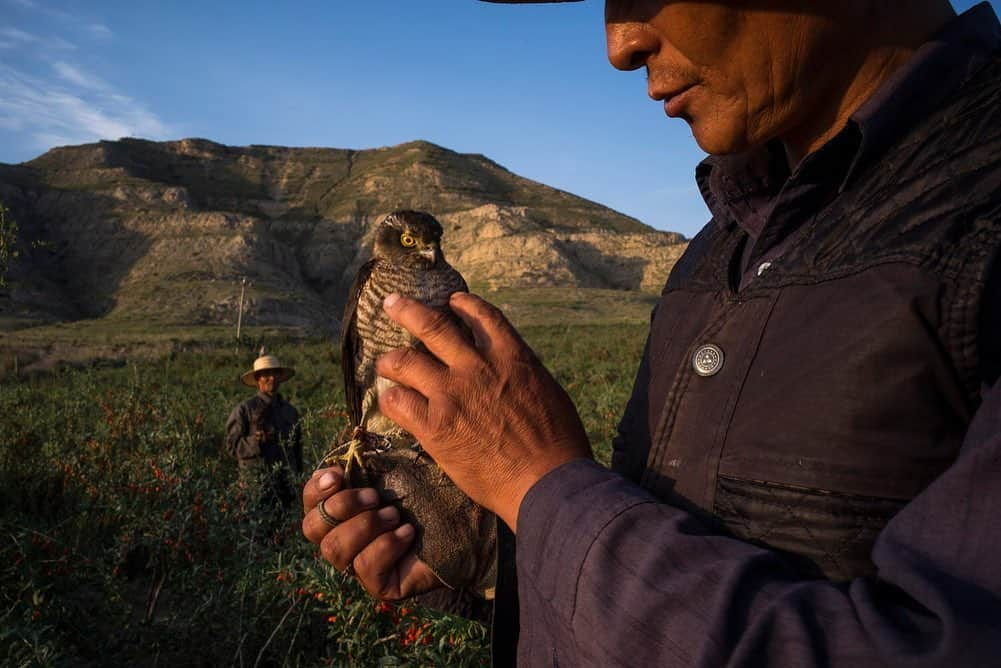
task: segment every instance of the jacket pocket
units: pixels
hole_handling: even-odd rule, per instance
[[[717,480],[714,515],[727,531],[736,537],[783,553],[798,572],[807,577],[825,577],[838,582],[876,573],[870,555],[877,535],[906,502],[900,500],[841,493],[835,491],[720,475]]]

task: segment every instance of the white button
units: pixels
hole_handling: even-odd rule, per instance
[[[719,372],[722,367],[724,360],[724,355],[722,350],[717,346],[713,344],[705,344],[696,351],[692,359],[693,368],[698,375],[705,377],[712,376]]]
[[[758,266],[756,274],[760,277],[763,273],[771,267],[772,263],[767,261],[763,262]]]

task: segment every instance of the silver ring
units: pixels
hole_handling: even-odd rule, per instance
[[[316,507],[319,515],[323,522],[332,528],[336,528],[340,522],[334,518],[325,510],[324,503],[325,499],[321,501]]]

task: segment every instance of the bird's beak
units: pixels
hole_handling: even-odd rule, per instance
[[[419,255],[427,260],[432,264],[437,264],[440,254],[440,250],[438,244],[430,244],[419,248]]]

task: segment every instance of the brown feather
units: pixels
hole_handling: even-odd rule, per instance
[[[375,264],[375,260],[370,260],[360,267],[351,287],[342,320],[341,339],[341,364],[346,403],[349,411],[352,423],[357,426],[361,421],[362,393],[355,382],[355,358],[360,348],[361,342],[357,336],[356,313],[359,296],[369,277]]]
[[[469,290],[463,278],[443,257],[438,246],[442,230],[440,224],[431,215],[421,212],[401,211],[388,215],[377,228],[372,260],[361,267],[354,281],[344,315],[341,343],[342,369],[346,399],[353,423],[369,428],[368,419],[375,415],[379,416],[374,432],[388,435],[387,430],[405,433],[379,413],[375,403],[378,391],[375,364],[378,357],[394,349],[420,343],[408,332],[392,321],[382,309],[382,299],[393,292],[421,301],[438,310],[449,313],[448,302],[451,293]],[[436,258],[432,262],[418,253],[422,249],[436,248]],[[400,242],[403,234],[411,235],[415,242],[414,247],[406,247]]]

